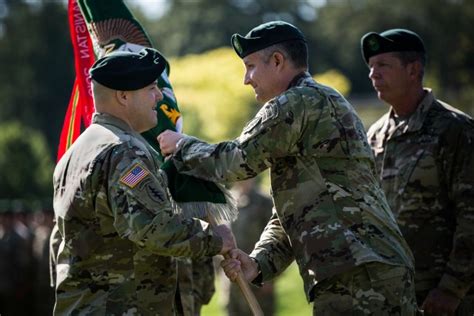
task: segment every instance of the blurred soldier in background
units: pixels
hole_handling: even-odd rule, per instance
[[[361,40],[362,54],[370,70],[369,76],[380,100],[390,104],[390,111],[369,128],[368,137],[375,155],[377,170],[390,206],[397,219],[399,226],[415,257],[415,279],[417,302],[427,315],[474,315],[474,291],[472,287],[474,279],[474,123],[469,116],[437,99],[429,88],[423,88],[423,79],[426,56],[423,41],[416,33],[403,29],[391,29],[379,34],[374,32],[364,35]]]
[[[238,206],[239,214],[237,220],[232,223],[232,230],[236,238],[237,246],[245,252],[250,253],[258,240],[272,214],[273,203],[270,197],[265,195],[259,190],[255,177],[247,180],[236,182],[232,188],[232,192],[235,196],[238,202]],[[222,281],[224,295],[224,303],[229,316],[238,316],[251,315],[248,304],[245,301],[238,286],[223,276]],[[263,283],[263,287],[251,287],[252,290],[263,311],[264,315],[269,316],[274,314],[275,304],[274,281]]]
[[[45,205],[41,205],[41,207],[34,210],[31,215],[30,228],[33,235],[32,252],[35,264],[34,269],[35,277],[34,286],[35,310],[35,315],[52,315],[54,304],[55,299],[54,294],[54,290],[51,286],[50,282],[49,267],[49,239],[53,226],[54,212],[51,206]]]
[[[35,312],[35,307],[31,299],[34,297],[33,285],[35,280],[34,259],[32,252],[33,235],[27,225],[27,210],[24,204],[19,201],[2,201],[0,207],[0,311],[0,315],[11,316],[15,315],[24,316],[31,315]]]

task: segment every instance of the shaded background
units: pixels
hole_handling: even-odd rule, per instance
[[[251,88],[243,85],[244,68],[230,47],[230,36],[236,32],[244,34],[258,24],[279,18],[296,25],[307,35],[310,52],[310,69],[319,81],[336,87],[353,103],[367,127],[388,108],[376,99],[368,77],[368,70],[361,57],[359,43],[361,36],[367,32],[397,27],[409,28],[422,36],[428,52],[428,58],[425,85],[433,88],[436,96],[471,115],[474,113],[474,37],[472,31],[474,16],[474,1],[462,0],[402,0],[390,2],[379,0],[184,0],[126,0],[147,31],[157,47],[171,60],[171,76],[185,120],[185,132],[213,142],[238,136],[241,128],[258,108]],[[7,233],[12,227],[23,233],[22,242],[26,242],[25,247],[24,264],[39,267],[45,259],[40,255],[46,248],[31,249],[33,244],[42,245],[47,239],[43,230],[51,225],[51,179],[60,132],[74,80],[73,54],[69,34],[65,1],[29,0],[0,0],[0,171],[0,241],[6,240]],[[17,297],[33,297],[34,287],[25,280],[26,282]],[[47,280],[43,274],[32,269],[26,280]],[[5,273],[0,266],[0,292],[5,290]],[[0,245],[17,256],[20,248],[10,248]]]
[[[282,19],[298,26],[306,34],[310,48],[310,69],[313,74],[322,74],[332,70],[345,77],[350,82],[346,94],[368,125],[376,118],[364,112],[367,107],[380,107],[367,77],[368,70],[361,57],[359,45],[360,37],[368,31],[380,31],[394,27],[405,27],[418,32],[424,40],[428,51],[426,82],[441,99],[472,114],[474,91],[474,40],[472,29],[474,18],[474,2],[459,0],[401,0],[391,3],[380,0],[220,0],[128,0],[127,2],[142,23],[157,47],[171,60],[171,81],[186,81],[181,85],[174,83],[179,98],[188,100],[180,105],[185,117],[186,132],[214,141],[227,137],[235,137],[246,119],[255,112],[256,105],[251,88],[242,86],[243,67],[237,57],[231,53],[219,66],[213,63],[216,56],[213,50],[223,47],[229,48],[229,37],[236,32],[244,34],[255,25],[274,19]],[[73,82],[73,59],[67,21],[65,1],[27,0],[0,0],[0,169],[5,176],[0,179],[0,199],[48,198],[51,192],[50,178],[60,133]],[[195,112],[209,113],[220,111],[219,121],[213,123],[219,131],[216,138],[202,133],[198,125],[204,125],[203,121],[196,123],[193,119]],[[179,62],[187,58],[188,63],[179,69]],[[200,91],[198,98],[193,95],[194,91]],[[226,90],[220,96],[216,90]]]

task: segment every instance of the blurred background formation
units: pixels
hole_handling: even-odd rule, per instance
[[[230,36],[234,33],[244,34],[254,26],[267,21],[279,19],[296,24],[308,38],[310,70],[318,81],[335,87],[349,99],[367,127],[388,110],[387,106],[378,101],[368,78],[368,69],[361,56],[359,42],[362,35],[370,31],[378,32],[391,28],[403,27],[415,31],[424,39],[428,54],[425,85],[433,88],[437,97],[470,114],[474,115],[474,36],[472,32],[474,17],[474,0],[402,0],[396,1],[368,0],[128,0],[127,3],[149,34],[157,48],[168,57],[171,65],[171,78],[184,118],[184,132],[211,142],[238,137],[241,126],[259,110],[251,88],[243,85],[244,67],[230,46]],[[74,79],[73,54],[68,27],[66,0],[0,0],[0,171],[0,315],[49,315],[52,309],[53,293],[49,286],[48,240],[53,218],[52,193],[52,177],[59,138]],[[289,274],[275,284],[275,315],[292,315],[293,294],[301,304],[306,305],[296,271],[290,269]],[[217,314],[225,307],[210,307],[203,315]],[[265,180],[261,189],[268,192]],[[308,306],[299,306],[298,312]]]

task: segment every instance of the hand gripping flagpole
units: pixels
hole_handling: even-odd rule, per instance
[[[240,271],[235,281],[239,287],[251,311],[254,316],[264,316],[263,312],[257,300],[248,283],[245,279],[242,271]],[[212,214],[208,213],[207,217],[209,222],[213,227],[217,226],[216,220]],[[227,259],[230,258],[230,254],[226,254],[223,256]]]

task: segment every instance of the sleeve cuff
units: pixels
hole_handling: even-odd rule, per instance
[[[258,278],[260,283],[261,283],[272,279],[274,275],[274,271],[273,267],[269,261],[267,259],[264,253],[260,252],[255,254],[253,253],[252,252],[251,257],[255,259],[259,266],[260,271],[259,275],[255,280],[255,282]]]
[[[185,145],[185,144],[190,142],[191,141],[197,140],[195,137],[189,136],[185,134],[181,134],[184,136],[176,143],[176,149],[174,154],[175,156],[180,154],[181,151]]]
[[[187,145],[194,143],[197,139],[193,137],[186,135],[183,134],[184,138],[183,136],[176,144],[176,148],[175,151],[173,155],[173,160],[174,164],[178,171],[182,172],[186,170],[185,164],[184,163],[184,159],[183,155],[186,154],[187,147],[190,147]]]
[[[223,245],[223,241],[221,238],[217,236],[213,236],[210,242],[209,249],[207,255],[212,256],[219,254],[221,252]]]
[[[257,277],[253,280],[252,279],[251,284],[256,286],[258,287],[262,287],[263,285],[262,276],[261,267],[260,269],[260,264],[256,258],[252,257],[250,257],[256,264],[257,262],[258,268],[258,273]]]
[[[178,141],[175,146],[176,152],[182,147],[182,144],[185,140],[187,136],[188,135],[183,134],[183,137],[180,139]]]
[[[208,237],[209,238],[208,249],[206,253],[207,256],[213,256],[218,254],[221,252],[223,245],[223,239],[218,235],[214,233],[211,228],[211,225],[206,223],[208,226],[207,230],[208,229],[212,231],[211,232],[207,231]]]
[[[450,292],[457,296],[458,298],[462,299],[466,294],[469,290],[471,285],[461,281],[458,279],[450,275],[446,274],[444,274],[441,279],[438,285],[439,288]]]

